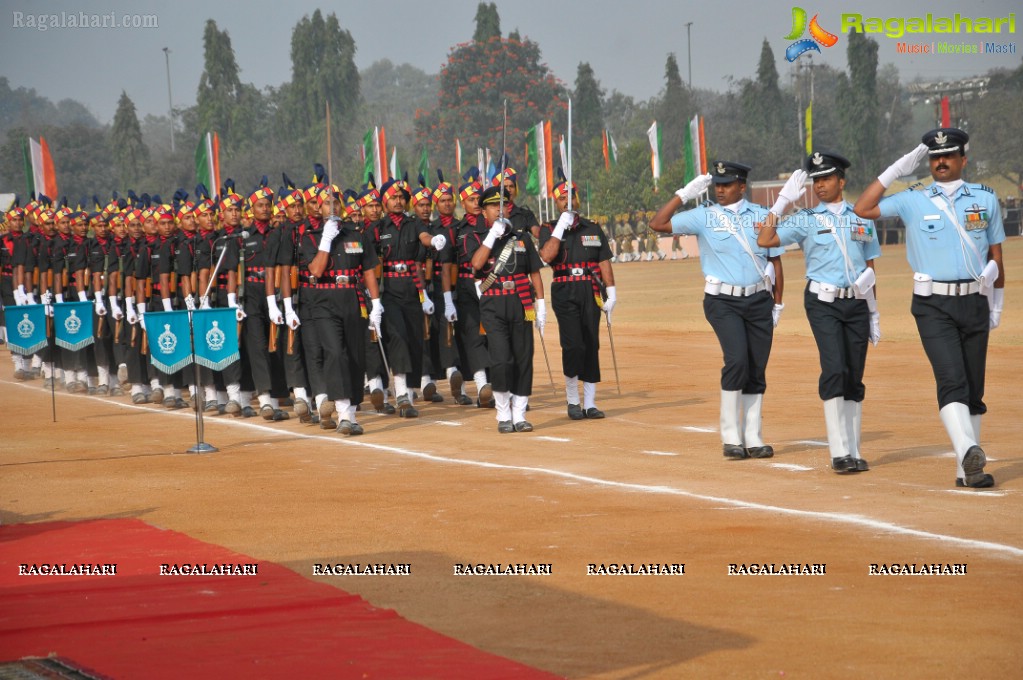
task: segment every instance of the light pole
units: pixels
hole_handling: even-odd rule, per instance
[[[687,22],[685,25],[687,29],[687,51],[688,73],[688,82],[690,90],[692,89],[692,79],[691,56],[691,27],[694,22]]]
[[[174,116],[171,89],[169,59],[170,49],[164,46],[163,51],[165,53],[168,91],[169,112],[170,120],[171,144],[171,150],[173,154],[175,151],[174,128]]]

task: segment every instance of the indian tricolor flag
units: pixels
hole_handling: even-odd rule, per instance
[[[455,143],[455,161],[456,175],[460,177],[462,174],[462,150],[460,140],[459,138],[456,138]]]
[[[605,129],[603,133],[603,154],[606,170],[610,170],[611,166],[617,164],[617,157],[618,153],[617,146],[609,130]]]
[[[216,133],[208,132],[201,137],[195,153],[195,168],[197,181],[210,189],[212,195],[219,194],[220,188],[219,138]]]
[[[529,195],[548,196],[551,188],[550,177],[549,124],[540,122],[526,133],[526,163],[527,167],[525,191]]]
[[[656,121],[654,121],[651,127],[648,129],[647,134],[651,149],[651,166],[655,189],[657,189],[657,181],[661,175],[661,133]]]
[[[364,170],[363,183],[368,182],[369,174],[373,173],[377,188],[388,179],[388,165],[387,161],[385,131],[383,127],[375,127],[366,133],[361,154],[364,161]]]
[[[29,162],[26,166],[26,172],[30,189],[30,193],[43,194],[52,199],[56,200],[58,190],[52,158],[45,138],[40,137],[38,142],[30,138],[28,139],[29,149]]]

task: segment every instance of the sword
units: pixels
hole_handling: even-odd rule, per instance
[[[616,386],[618,394],[621,395],[621,391],[617,361],[610,318],[607,318],[607,323],[606,323],[610,344],[616,381]]]
[[[546,348],[542,332],[539,335],[541,347],[543,352],[548,372],[549,377],[551,384],[552,390],[557,396],[557,390],[554,381],[548,354]]]

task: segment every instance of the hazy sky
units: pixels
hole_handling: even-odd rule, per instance
[[[68,97],[86,104],[101,122],[110,122],[122,89],[135,101],[140,119],[149,113],[165,114],[169,105],[164,47],[170,47],[171,85],[175,107],[193,105],[203,65],[202,32],[209,17],[231,36],[242,80],[262,88],[291,80],[290,35],[295,23],[319,7],[326,15],[333,11],[357,43],[356,63],[361,70],[379,59],[410,63],[429,73],[437,73],[453,45],[471,39],[477,2],[446,0],[324,3],[313,0],[251,0],[231,3],[193,0],[90,0],[75,2],[52,0],[0,0],[0,71],[14,87],[30,87],[55,102]],[[691,22],[693,86],[726,91],[730,80],[753,76],[764,38],[772,45],[783,80],[793,68],[783,59],[795,4],[812,15],[820,11],[820,26],[840,36],[838,44],[813,58],[838,68],[845,68],[845,41],[840,29],[842,11],[872,17],[952,16],[957,10],[967,17],[1005,17],[1015,11],[1023,28],[1019,0],[933,0],[927,3],[904,0],[853,0],[841,3],[807,0],[750,2],[693,2],[673,0],[520,0],[497,4],[504,36],[514,29],[540,44],[544,58],[556,76],[572,85],[579,62],[588,61],[602,85],[644,101],[662,89],[666,54],[675,51],[684,82],[688,77],[686,22]],[[1000,66],[1014,68],[1021,63],[1020,49],[1009,55],[909,55],[896,53],[896,39],[874,35],[880,46],[880,62],[896,64],[904,81],[920,76],[927,80],[964,78]],[[156,17],[157,28],[48,28],[45,32],[28,26],[34,17],[60,13],[78,18],[81,13],[138,21]],[[985,36],[979,34],[906,36],[900,40],[927,42],[943,40],[976,44],[987,38],[1003,43],[1018,43],[1017,33]]]

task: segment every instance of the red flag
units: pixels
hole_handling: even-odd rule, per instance
[[[941,98],[941,126],[946,128],[951,127],[950,104],[948,95]]]
[[[610,160],[608,146],[608,139],[607,132],[605,129],[602,136],[602,149],[605,166],[605,170],[610,170]]]
[[[47,143],[44,137],[40,137],[41,154],[44,183],[44,189],[45,195],[57,201],[58,191],[53,162]],[[39,189],[37,186],[37,193]]]

